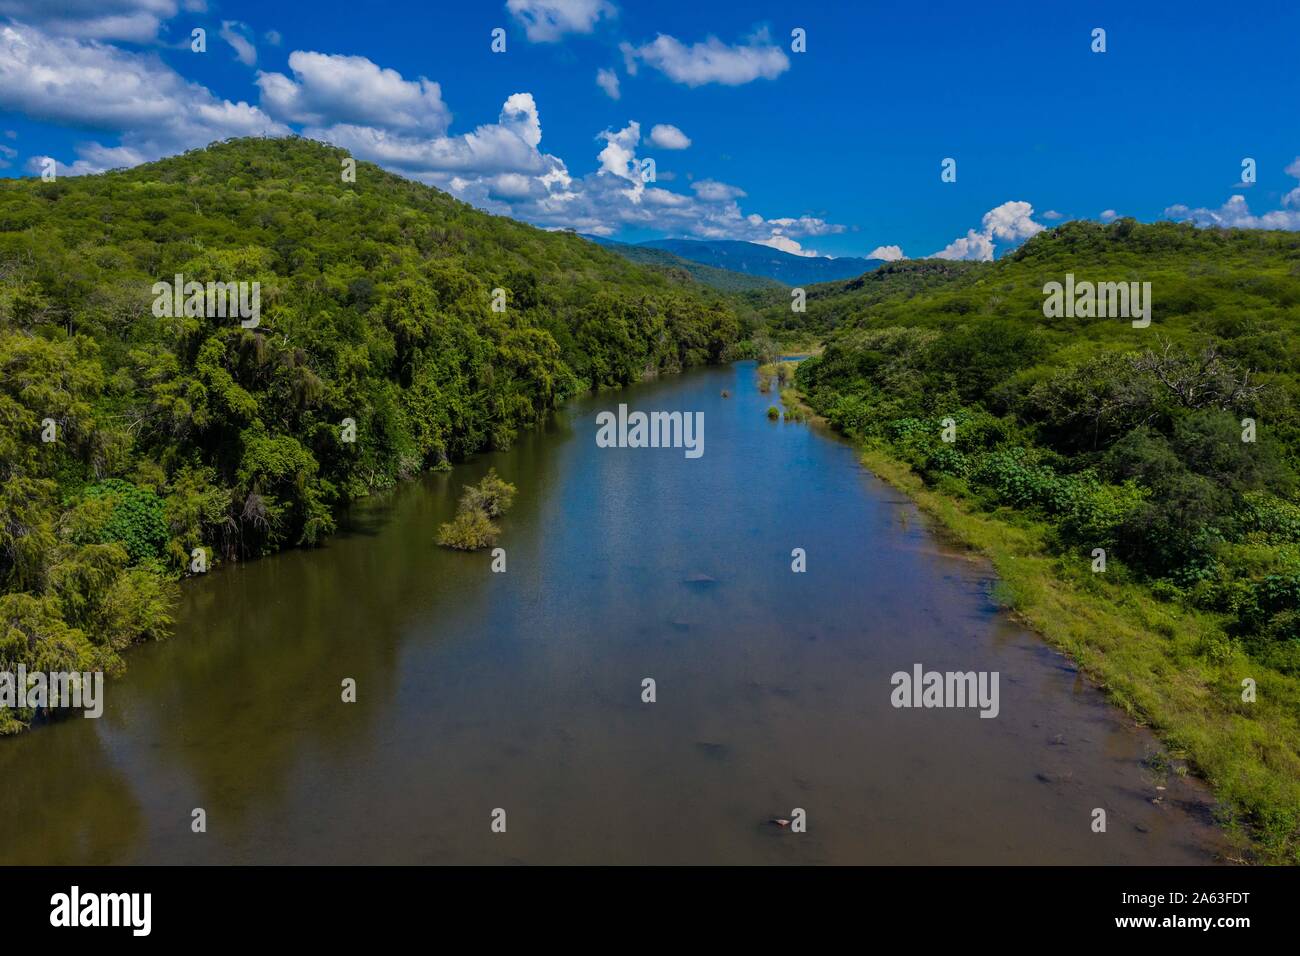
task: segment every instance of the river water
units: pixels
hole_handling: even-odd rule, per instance
[[[574,403],[511,448],[363,502],[327,546],[220,569],[185,584],[174,638],[130,652],[126,677],[107,683],[104,717],[66,719],[0,742],[0,863],[1213,863],[1223,846],[1204,786],[1152,770],[1157,743],[1107,704],[1062,658],[995,608],[988,565],[947,547],[908,501],[862,469],[851,447],[820,427],[768,420],[752,362],[680,375]],[[452,515],[460,488],[492,467],[519,488],[515,506],[501,524],[507,571],[493,574],[488,553],[456,554],[434,546],[436,527]],[[597,448],[595,415],[623,402],[635,409],[704,412],[705,454],[692,460],[679,449]],[[918,664],[929,670],[998,672],[999,716],[984,720],[975,709],[895,709],[890,675]],[[768,823],[799,808],[808,824],[801,834]],[[793,548],[805,549],[807,572],[791,572]],[[341,701],[343,679],[356,680],[357,702]],[[193,809],[206,811],[206,832],[192,832]],[[1093,832],[1094,808],[1106,810],[1106,832]],[[642,702],[643,679],[655,680],[655,702]],[[492,832],[495,809],[504,810],[505,833]]]

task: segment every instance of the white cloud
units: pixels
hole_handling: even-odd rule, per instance
[[[7,168],[11,165],[11,161],[17,157],[17,150],[7,146],[0,144],[0,168]]]
[[[614,70],[602,68],[597,71],[596,78],[596,83],[612,99],[617,101],[620,97],[620,87],[618,75]]]
[[[896,261],[905,258],[903,251],[900,246],[896,245],[877,246],[868,254],[867,258],[880,259],[887,261]]]
[[[1218,226],[1232,228],[1300,230],[1300,186],[1292,189],[1282,197],[1282,205],[1287,208],[1267,212],[1261,215],[1252,214],[1244,196],[1235,193],[1220,208],[1212,209],[1203,207],[1191,208],[1181,203],[1164,209],[1164,215],[1169,218],[1182,221],[1191,221],[1200,226]],[[1300,156],[1284,169],[1287,175],[1300,179]]]
[[[66,167],[70,175],[95,172],[115,166],[136,164],[229,137],[256,135],[284,135],[291,131],[254,106],[219,99],[203,86],[187,81],[154,55],[132,53],[94,41],[49,36],[26,26],[0,26],[0,109],[10,109],[42,121],[121,134],[121,145],[110,148],[94,142],[77,145],[79,160]]]
[[[966,236],[956,239],[943,249],[933,254],[934,258],[957,260],[991,261],[994,257],[995,247],[994,240],[1013,242],[1029,238],[1043,230],[1043,226],[1032,219],[1033,209],[1031,204],[1021,201],[1009,201],[983,214],[981,230],[969,229]]]
[[[177,14],[177,0],[63,0],[57,3],[50,0],[0,0],[0,16],[7,16],[23,24],[38,27],[45,33],[82,39],[117,40],[139,43],[148,43],[156,40],[161,23]]]
[[[282,42],[282,35],[276,30],[272,29],[265,32],[263,37],[266,43],[272,46],[279,47]]]
[[[674,150],[682,150],[688,148],[692,142],[678,127],[668,124],[657,124],[651,130],[649,139],[652,144],[663,149]]]
[[[686,46],[671,35],[659,34],[655,40],[639,47],[626,43],[620,45],[629,74],[635,75],[638,60],[659,70],[674,81],[693,87],[713,83],[728,85],[741,85],[760,78],[772,79],[789,69],[790,62],[784,51],[771,43],[766,31],[748,38],[744,44],[727,45],[711,35],[705,41]]]
[[[765,239],[754,240],[756,244],[763,245],[791,254],[803,257],[819,257],[818,253],[814,250],[803,248],[800,243],[781,234],[777,234]]]
[[[444,133],[452,118],[442,99],[440,85],[422,77],[412,81],[405,80],[397,70],[380,67],[365,57],[294,50],[288,58],[293,80],[280,73],[259,72],[256,79],[262,95],[261,104],[268,114],[284,122],[316,125],[339,124],[362,124],[386,129],[436,134]]]
[[[517,93],[511,95],[504,104],[498,120],[499,125],[513,132],[528,145],[535,148],[541,143],[541,130],[539,114],[532,93]]]
[[[613,5],[605,0],[508,0],[505,7],[525,29],[526,36],[532,42],[555,42],[568,33],[588,34],[593,31],[597,22],[603,17],[613,18],[617,13]]]
[[[631,181],[641,182],[639,173],[634,167],[636,148],[640,138],[640,124],[634,121],[622,130],[615,132],[607,130],[599,134],[598,138],[605,140],[607,144],[598,155],[601,171]]]
[[[933,254],[934,258],[958,260],[991,261],[994,257],[994,246],[990,238],[971,229],[966,236],[956,239],[943,249]]]
[[[692,188],[701,200],[713,202],[723,202],[745,197],[746,193],[738,187],[710,179],[705,179],[692,182]]]
[[[257,58],[257,52],[256,48],[249,38],[249,30],[246,25],[238,21],[223,20],[219,35],[224,40],[234,49],[237,60],[247,66],[255,65]]]
[[[739,239],[760,242],[802,255],[816,255],[801,248],[795,237],[841,232],[844,228],[813,217],[767,219],[755,213],[745,214],[736,202],[746,194],[740,188],[711,180],[696,181],[690,193],[674,192],[654,183],[644,183],[640,175],[641,124],[631,121],[621,129],[604,131],[596,137],[601,144],[593,173],[574,177],[560,158],[536,151],[532,152],[540,171],[518,170],[520,178],[488,177],[469,169],[450,175],[437,171],[416,177],[448,189],[460,198],[495,212],[514,216],[547,228],[569,228],[586,233],[609,236],[627,228],[715,239]]]
[[[1218,226],[1232,228],[1300,230],[1300,209],[1277,210],[1260,215],[1251,214],[1244,196],[1238,194],[1230,197],[1226,203],[1217,209],[1201,208],[1191,208],[1181,204],[1166,208],[1164,214],[1171,219],[1191,221],[1201,226]]]
[[[1044,227],[1032,219],[1033,209],[1031,204],[1021,201],[1011,201],[994,208],[985,214],[982,220],[983,232],[993,238],[1008,241],[1027,239],[1042,231]]]
[[[844,226],[830,224],[819,218],[803,216],[796,218],[785,217],[766,220],[773,227],[800,235],[813,236],[840,233],[844,231]]]
[[[1106,209],[1099,214],[1100,221],[1104,223],[1108,223],[1118,218],[1118,213],[1113,209]]]
[[[562,161],[539,152],[542,133],[537,107],[531,93],[515,93],[506,99],[495,124],[485,124],[466,134],[425,136],[405,130],[390,130],[362,124],[341,123],[326,127],[306,127],[302,134],[346,148],[359,158],[370,160],[416,179],[457,193],[475,196],[494,211],[506,212],[492,202],[512,202],[532,196],[543,196],[569,179]]]
[[[1063,219],[1063,214],[1055,210],[1047,210],[1041,214],[1042,218],[1052,221]]]

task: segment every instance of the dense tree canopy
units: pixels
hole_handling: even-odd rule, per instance
[[[932,481],[994,507],[1006,505],[1045,517],[1057,527],[1063,553],[1083,556],[1100,547],[1112,558],[1111,573],[1130,573],[1197,607],[1226,613],[1251,653],[1289,673],[1300,673],[1300,549],[1300,341],[1300,235],[1287,232],[1204,230],[1169,222],[1146,225],[1122,219],[1108,226],[1076,221],[1040,235],[1000,262],[953,269],[951,263],[906,262],[855,280],[810,289],[807,322],[816,333],[830,332],[824,354],[801,365],[798,381],[816,408],[846,430],[887,442]],[[1044,286],[1071,273],[1081,280],[1151,283],[1151,326],[1136,329],[1128,318],[1048,318],[1044,313]],[[768,314],[775,327],[799,330],[787,304],[771,303]],[[953,419],[955,442],[943,441],[943,419]]]
[[[336,508],[349,498],[484,449],[501,448],[570,395],[724,358],[744,335],[735,312],[717,293],[688,278],[643,268],[572,234],[550,233],[480,212],[440,192],[363,164],[344,182],[344,151],[292,138],[231,141],[130,170],[47,183],[32,179],[0,180],[0,666],[120,667],[117,652],[135,639],[166,633],[173,579],[199,566],[317,542],[334,530]],[[157,314],[154,285],[183,281],[259,283],[260,319],[254,328],[231,316]],[[0,733],[32,718],[3,712]]]

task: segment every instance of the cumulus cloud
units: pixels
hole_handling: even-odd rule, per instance
[[[133,165],[227,137],[257,135],[285,135],[291,131],[254,106],[219,99],[201,85],[185,80],[153,54],[136,54],[97,42],[47,35],[31,27],[16,25],[0,27],[0,108],[18,111],[38,120],[120,134],[121,144],[110,148],[94,142],[77,146],[80,159],[65,168],[71,174],[97,172],[114,166]]]
[[[746,193],[738,187],[710,179],[705,179],[692,182],[692,188],[701,200],[713,202],[723,202],[745,197]]]
[[[1193,209],[1181,203],[1164,209],[1165,217],[1181,221],[1190,221],[1201,226],[1213,226],[1239,228],[1300,230],[1300,186],[1296,186],[1284,195],[1281,202],[1284,208],[1257,215],[1251,212],[1244,196],[1235,193],[1223,205],[1216,209],[1201,207]],[[1300,156],[1285,168],[1286,175],[1300,179]]]
[[[990,261],[994,258],[994,246],[990,238],[971,228],[966,236],[953,240],[950,244],[940,251],[933,253],[934,258],[957,260]]]
[[[247,66],[251,66],[256,63],[257,51],[250,38],[250,31],[246,24],[238,21],[223,20],[219,33],[220,37],[228,43],[235,52],[237,60]]]
[[[1183,221],[1191,221],[1200,226],[1217,226],[1229,228],[1276,229],[1295,230],[1300,229],[1300,209],[1287,209],[1271,211],[1260,215],[1252,214],[1244,196],[1236,194],[1216,210],[1202,207],[1192,208],[1181,204],[1168,207],[1164,212],[1168,218]],[[1293,190],[1288,199],[1295,195],[1298,190]]]
[[[1056,221],[1064,218],[1062,213],[1055,210],[1047,210],[1041,214],[1042,218],[1052,221]]]
[[[597,71],[596,78],[596,84],[612,99],[617,101],[620,97],[620,88],[619,79],[617,73],[611,69],[602,68]]]
[[[66,0],[56,3],[51,0],[0,0],[0,16],[6,16],[24,24],[40,28],[44,33],[81,39],[118,40],[139,43],[148,43],[154,41],[163,22],[177,14],[177,0]]]
[[[1014,242],[1029,238],[1043,230],[1043,226],[1032,219],[1033,209],[1031,204],[1021,201],[1009,201],[985,213],[979,230],[970,229],[965,236],[956,239],[943,249],[933,254],[934,258],[958,260],[991,261],[994,257],[995,241]]]
[[[1118,213],[1113,209],[1106,209],[1099,214],[1100,221],[1104,223],[1108,223],[1118,218]]]
[[[541,139],[541,128],[535,101],[530,93],[515,93],[506,100],[496,123],[481,125],[471,132],[457,136],[440,135],[429,137],[353,123],[341,123],[326,127],[306,127],[303,135],[345,147],[359,157],[400,171],[428,183],[446,186],[454,173],[468,183],[467,175],[487,179],[509,173],[543,175],[551,171],[550,165],[537,149]]]
[[[635,76],[638,64],[642,62],[658,70],[675,82],[694,87],[712,83],[727,85],[741,85],[760,78],[773,79],[790,68],[789,58],[781,48],[772,44],[766,32],[762,31],[738,45],[727,45],[714,36],[688,46],[668,34],[659,34],[654,41],[638,47],[626,42],[620,45],[628,72]]]
[[[560,158],[536,151],[539,172],[520,172],[530,182],[527,191],[519,181],[509,196],[499,183],[470,172],[443,180],[431,176],[425,180],[445,185],[460,198],[493,211],[512,215],[548,228],[568,228],[598,235],[610,235],[627,228],[702,238],[750,240],[805,255],[796,238],[842,231],[843,227],[812,217],[766,219],[755,213],[743,213],[737,202],[746,195],[740,187],[712,180],[695,181],[690,192],[676,192],[642,179],[639,151],[642,144],[641,124],[630,120],[624,127],[600,132],[594,171],[574,176]]]
[[[630,180],[639,180],[639,174],[635,167],[636,147],[640,139],[640,124],[634,121],[618,132],[607,130],[597,135],[607,143],[598,155],[601,171],[616,176]]]
[[[675,150],[682,150],[688,148],[692,142],[678,127],[668,124],[657,124],[651,130],[649,139],[652,144],[662,149]]]
[[[896,261],[905,258],[903,251],[899,245],[886,245],[877,247],[868,254],[867,258],[880,259],[887,261]]]
[[[616,17],[617,11],[607,0],[508,0],[505,7],[525,29],[526,36],[532,42],[556,42],[567,33],[590,34],[600,19]]]
[[[765,239],[753,240],[758,244],[767,246],[783,252],[804,257],[817,257],[818,253],[814,250],[803,248],[800,243],[783,235],[777,234]]]
[[[440,84],[421,78],[406,81],[397,70],[380,67],[366,57],[295,51],[288,56],[293,79],[279,73],[258,72],[256,81],[261,91],[261,105],[269,115],[284,122],[316,125],[339,124],[362,124],[386,129],[435,134],[444,132],[451,121],[451,113],[442,100]]]
[[[842,225],[830,224],[819,218],[804,216],[796,218],[785,217],[766,220],[768,224],[777,229],[805,236],[818,236],[841,233],[845,230]]]
[[[265,32],[263,38],[269,45],[277,47],[281,45],[282,41],[282,35],[276,30],[272,29]]]

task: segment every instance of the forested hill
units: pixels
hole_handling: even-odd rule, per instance
[[[1057,526],[1062,547],[1075,558],[1105,548],[1111,563],[1196,606],[1232,615],[1232,629],[1258,657],[1300,675],[1300,340],[1300,235],[1291,232],[1209,231],[1167,222],[1145,225],[1122,219],[1108,227],[1081,221],[1041,234],[998,263],[952,274],[944,283],[877,299],[851,287],[811,301],[808,315],[819,327],[836,326],[823,354],[800,367],[798,379],[817,408],[846,430],[884,441],[933,479],[987,501],[1039,513]],[[1068,282],[1149,283],[1149,326],[1139,316],[1045,315],[1045,286]],[[943,439],[943,419],[956,421],[955,434]]]
[[[316,542],[333,529],[335,506],[353,496],[485,448],[502,447],[569,395],[722,358],[743,334],[733,309],[695,282],[676,282],[570,234],[550,233],[478,211],[438,191],[358,162],[354,182],[345,181],[345,152],[314,142],[292,138],[235,140],[133,169],[48,183],[33,179],[0,180],[0,669],[81,670],[119,666],[118,650],[168,627],[169,581],[200,564]],[[174,311],[153,287],[180,274],[184,282],[259,283],[259,319],[213,315],[212,298]],[[19,725],[1,710],[0,731]]]
[[[825,341],[824,353],[801,364],[795,379],[810,405],[863,443],[868,460],[930,503],[931,512],[994,559],[1007,600],[1103,684],[1116,701],[1156,726],[1171,749],[1213,782],[1227,820],[1252,832],[1264,858],[1300,862],[1300,375],[1300,233],[1196,229],[1189,225],[1121,220],[1107,226],[1078,221],[1041,234],[1001,261],[950,273],[874,274],[855,286],[811,288],[806,317],[782,308],[782,323],[806,318]],[[1100,315],[1082,283],[1136,283],[1150,315]],[[1052,282],[1075,288],[1073,316],[1051,304]]]
[[[991,263],[927,259],[888,262],[869,272],[846,280],[819,283],[805,287],[804,312],[793,311],[790,290],[768,291],[750,298],[762,312],[767,326],[775,335],[825,335],[845,324],[852,324],[866,316],[871,307],[888,301],[896,304],[926,291],[941,288],[951,290],[976,281],[988,269],[993,268]]]

